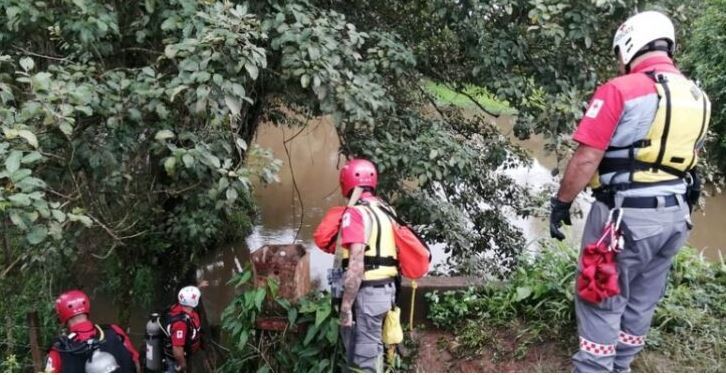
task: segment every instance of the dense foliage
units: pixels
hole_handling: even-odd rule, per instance
[[[50,286],[51,294],[70,286],[91,289],[102,283],[127,307],[150,302],[160,280],[176,280],[208,249],[249,229],[255,211],[250,190],[252,180],[273,181],[280,165],[269,152],[251,144],[256,128],[266,120],[282,126],[304,124],[313,116],[330,115],[335,121],[345,156],[366,156],[377,162],[382,176],[380,191],[409,221],[419,224],[428,241],[444,243],[455,273],[506,275],[525,246],[522,234],[507,218],[530,214],[529,194],[502,171],[527,163],[523,152],[511,146],[492,124],[492,113],[476,97],[491,93],[517,110],[517,133],[524,137],[533,132],[545,133],[559,147],[579,117],[588,94],[613,71],[609,40],[617,24],[636,8],[661,7],[684,23],[701,7],[701,2],[615,0],[377,1],[270,0],[253,2],[222,0],[75,0],[69,1],[7,0],[0,3],[0,218],[3,226],[0,283],[11,299],[29,291],[15,286],[31,282]],[[471,98],[478,111],[452,106],[442,107],[426,87],[433,79]],[[12,306],[12,319],[21,319],[27,307],[44,311],[50,299],[29,300],[30,306]],[[19,348],[2,353],[25,355]]]
[[[468,85],[476,85],[505,100],[518,111],[517,128],[519,136],[526,137],[533,132],[542,133],[558,143],[567,138],[582,113],[588,96],[598,84],[608,79],[615,73],[616,63],[611,48],[612,36],[617,26],[637,9],[658,9],[671,15],[676,20],[679,38],[688,34],[688,23],[701,7],[700,2],[599,0],[595,1],[531,0],[462,1],[396,2],[369,0],[357,2],[356,11],[347,11],[354,17],[395,30],[414,51],[418,62],[417,69],[423,74],[465,92]]]
[[[457,355],[466,356],[485,350],[497,350],[496,330],[513,331],[518,340],[513,353],[507,355],[524,356],[530,345],[549,341],[561,346],[564,353],[572,353],[577,344],[575,340],[574,282],[577,251],[559,243],[554,244],[537,258],[522,261],[514,272],[510,283],[502,286],[427,294],[427,299],[431,305],[429,317],[435,325],[456,333]],[[652,328],[648,334],[646,353],[636,364],[641,371],[717,371],[724,366],[723,338],[726,333],[722,323],[726,316],[726,263],[710,263],[692,249],[684,249],[676,256],[665,296],[656,310]],[[649,360],[657,356],[659,365],[651,365]]]
[[[224,372],[332,372],[344,370],[345,360],[342,343],[339,338],[339,320],[332,311],[329,294],[319,294],[304,298],[294,303],[278,296],[278,288],[274,279],[270,279],[265,287],[255,288],[251,286],[252,271],[248,270],[237,275],[229,282],[238,288],[243,287],[248,289],[235,298],[225,310],[222,316],[223,326],[232,344],[229,358],[221,368]],[[262,318],[269,320],[279,319],[281,331],[260,330],[257,323]]]
[[[267,284],[261,287],[254,287],[252,281],[252,272],[248,269],[235,275],[229,284],[244,290],[227,307],[222,315],[222,327],[226,334],[227,341],[230,345],[228,358],[219,370],[227,372],[337,372],[346,370],[346,361],[343,346],[339,333],[339,319],[332,307],[330,296],[327,292],[316,291],[296,301],[291,301],[279,296],[277,281],[272,278],[268,279]],[[405,365],[396,354],[394,361],[387,364],[389,370],[403,370]],[[273,322],[278,330],[271,330],[264,322]]]
[[[726,1],[720,0],[710,0],[705,2],[706,8],[702,15],[695,20],[691,32],[692,37],[687,41],[683,62],[684,68],[699,80],[703,88],[709,94],[712,104],[712,116],[709,135],[709,158],[713,163],[715,170],[711,170],[708,177],[713,180],[726,175],[726,104],[726,52],[726,40],[723,36],[726,25]]]

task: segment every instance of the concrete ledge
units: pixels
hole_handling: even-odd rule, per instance
[[[449,277],[447,276],[427,276],[416,281],[418,288],[445,289],[458,289],[467,288],[470,286],[476,286],[483,285],[483,281],[479,278],[460,276]],[[411,281],[404,278],[402,285],[405,288],[411,286]]]

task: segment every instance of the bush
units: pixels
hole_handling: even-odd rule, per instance
[[[509,281],[503,285],[440,293],[429,293],[426,297],[431,305],[429,316],[435,326],[453,331],[465,350],[459,352],[468,354],[488,344],[485,338],[493,335],[492,328],[503,328],[518,331],[519,336],[527,335],[530,339],[523,342],[525,346],[535,340],[551,340],[571,351],[575,336],[574,283],[577,254],[575,250],[560,243],[552,243],[535,258],[522,260]],[[717,371],[723,369],[725,353],[723,339],[726,335],[726,328],[723,323],[726,317],[726,266],[723,262],[717,263],[708,262],[692,248],[685,248],[675,257],[667,291],[656,310],[645,354],[634,366],[644,371]],[[650,356],[658,356],[658,363],[666,367],[654,367],[649,360]]]
[[[709,159],[718,167],[718,171],[722,176],[726,171],[726,104],[726,52],[726,41],[723,31],[726,27],[726,0],[708,0],[703,14],[694,23],[690,38],[685,42],[686,48],[682,62],[682,67],[700,81],[703,88],[710,97],[712,104],[712,116],[710,125],[709,144]]]
[[[438,328],[456,327],[467,319],[480,319],[490,324],[498,324],[511,322],[515,319],[522,319],[529,325],[535,325],[545,331],[558,334],[564,328],[569,329],[574,323],[574,296],[573,292],[576,258],[575,250],[557,242],[550,248],[545,250],[535,259],[523,259],[506,284],[489,286],[479,289],[471,288],[465,291],[449,291],[441,294],[434,292],[426,295],[431,305],[429,317]]]
[[[225,372],[324,372],[341,371],[345,364],[342,343],[339,339],[339,320],[333,312],[329,296],[325,293],[316,292],[309,296],[293,303],[278,296],[278,286],[274,281],[270,281],[265,288],[252,288],[248,285],[252,277],[250,269],[237,275],[229,282],[238,287],[246,287],[247,290],[235,298],[222,314],[222,326],[232,347],[225,364],[220,368]],[[283,318],[288,327],[282,331],[268,331],[259,329],[255,324],[261,316]]]

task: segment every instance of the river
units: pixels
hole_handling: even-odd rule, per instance
[[[271,150],[284,164],[280,174],[280,182],[266,186],[256,186],[255,198],[261,212],[261,216],[251,235],[242,243],[225,246],[204,260],[205,265],[199,271],[199,277],[211,281],[205,293],[205,300],[212,324],[217,323],[219,314],[236,292],[225,284],[235,272],[235,257],[241,262],[246,261],[250,249],[254,251],[266,244],[302,242],[311,252],[311,281],[320,283],[325,281],[325,273],[332,263],[332,256],[317,250],[312,241],[312,233],[327,209],[332,206],[346,204],[339,194],[338,181],[338,166],[343,162],[338,153],[339,142],[333,124],[326,118],[310,122],[306,129],[296,136],[301,129],[277,127],[268,124],[261,127],[256,136],[256,143]],[[726,195],[707,199],[705,211],[699,211],[694,216],[695,227],[690,240],[691,244],[704,251],[704,255],[710,259],[718,259],[718,252],[726,242],[726,231],[722,230],[726,217]],[[556,157],[544,153],[544,139],[536,136],[526,141],[512,140],[530,152],[533,159],[530,167],[507,171],[518,183],[527,185],[534,189],[541,189],[549,184],[555,187],[556,181],[550,173],[557,163]],[[539,239],[549,237],[546,221],[538,218],[523,219],[512,217],[512,224],[520,227],[527,238],[531,250],[537,251]],[[579,244],[579,236],[592,199],[582,196],[577,200],[576,208],[582,211],[582,215],[573,219],[573,226],[568,231],[568,240],[573,244]],[[441,246],[433,246],[434,264],[443,263],[446,258]],[[512,118],[503,118],[496,123],[505,134],[510,134]],[[286,144],[289,157],[285,149],[285,140],[289,140]]]
[[[333,124],[326,118],[310,122],[306,129],[285,128],[265,124],[257,132],[255,143],[270,149],[285,164],[280,172],[280,182],[264,186],[255,186],[255,196],[261,215],[252,232],[243,242],[225,245],[203,258],[197,276],[210,284],[204,291],[204,303],[210,324],[218,326],[221,313],[238,291],[226,284],[236,271],[236,262],[243,264],[248,260],[250,250],[255,250],[266,244],[301,243],[309,249],[311,256],[311,281],[324,286],[325,272],[332,264],[332,256],[317,250],[312,241],[312,233],[328,207],[345,204],[339,193],[338,182],[338,166],[343,162],[338,153],[339,142]],[[706,257],[713,260],[719,259],[719,252],[726,243],[726,231],[722,230],[726,218],[726,194],[706,199],[706,209],[694,214],[695,228],[690,238],[690,243],[703,251]],[[533,189],[540,189],[548,185],[556,186],[550,171],[557,165],[557,159],[544,153],[544,139],[536,136],[526,141],[512,140],[532,153],[531,167],[505,171],[519,183],[528,185]],[[534,218],[523,219],[512,216],[511,223],[521,228],[527,239],[529,250],[537,251],[539,239],[548,237],[546,220]],[[567,230],[569,243],[577,244],[591,200],[581,196],[576,203],[583,215],[573,218],[573,227]],[[108,296],[96,295],[94,299],[94,315],[102,321],[116,320],[115,307]],[[140,343],[143,336],[143,325],[149,312],[135,310],[131,317],[131,330],[133,341]],[[433,245],[434,264],[443,264],[446,258],[441,245]],[[505,134],[511,133],[512,118],[502,118],[496,123]],[[285,150],[285,139],[289,154]]]

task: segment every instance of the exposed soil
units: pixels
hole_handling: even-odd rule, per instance
[[[526,348],[522,347],[521,338],[517,338],[511,331],[502,329],[495,332],[491,340],[481,348],[472,353],[461,349],[462,344],[458,342],[454,334],[439,330],[425,330],[417,331],[413,337],[418,344],[418,352],[413,371],[420,372],[462,372],[466,373],[485,372],[570,372],[570,354],[558,344],[551,342],[535,342],[527,344]]]

